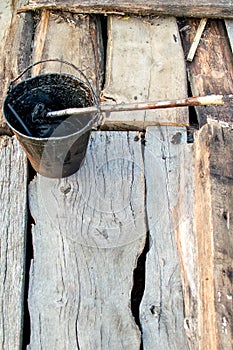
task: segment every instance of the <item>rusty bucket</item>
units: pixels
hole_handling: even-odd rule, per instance
[[[96,96],[86,76],[75,66],[68,62],[55,59],[50,59],[37,62],[33,64],[26,69],[12,82],[3,104],[3,111],[6,121],[16,136],[25,152],[33,168],[39,173],[44,176],[54,178],[59,178],[69,176],[78,170],[82,164],[86,151],[91,130],[94,124],[98,123],[100,116],[100,112],[91,115],[69,116],[65,119],[50,119],[46,117],[47,112],[63,109],[77,107],[88,107],[98,103]],[[15,85],[14,84],[23,74],[37,64],[49,61],[58,61],[67,64],[77,70],[84,79],[84,81],[72,75],[59,73],[43,74],[27,79]]]

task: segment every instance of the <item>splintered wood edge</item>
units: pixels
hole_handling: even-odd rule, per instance
[[[49,10],[43,9],[42,11],[40,20],[36,30],[34,41],[33,60],[35,62],[42,60],[43,52],[45,44],[48,26],[50,13]],[[36,65],[38,66],[33,67],[32,74],[33,75],[35,76],[39,74],[41,69],[40,65]]]
[[[34,11],[46,9],[67,11],[77,13],[112,14],[123,15],[133,13],[131,14],[144,15],[170,15],[178,17],[186,17],[201,18],[205,17],[212,18],[220,18],[233,19],[233,6],[231,5],[226,6],[216,5],[194,5],[190,6],[183,4],[163,4],[162,2],[156,6],[153,1],[151,1],[145,5],[136,4],[130,7],[129,4],[107,4],[104,2],[100,2],[97,6],[95,1],[90,1],[86,4],[77,1],[76,4],[70,5],[64,4],[60,0],[56,5],[52,4],[42,4],[36,3],[20,7],[16,13],[20,13],[28,11]]]
[[[209,161],[210,157],[210,148],[206,141],[211,137],[208,123],[199,132],[194,144],[195,160],[195,183],[194,206],[194,230],[197,242],[197,256],[198,304],[198,317],[199,341],[200,349],[217,349],[216,322],[215,301],[214,276],[214,260],[213,223],[211,183],[210,176],[210,165]]]

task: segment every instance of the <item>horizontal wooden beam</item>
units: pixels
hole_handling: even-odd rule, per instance
[[[198,17],[227,18],[233,18],[233,0],[228,1],[226,0],[220,2],[215,0],[204,0],[200,1],[196,0],[189,2],[185,0],[173,0],[169,1],[157,0],[137,0],[133,2],[122,0],[118,0],[117,3],[112,0],[101,0],[97,2],[96,0],[68,0],[64,3],[62,0],[49,2],[46,0],[29,0],[27,5],[22,7],[18,10],[19,14],[21,12],[33,10],[47,9],[68,11],[78,13],[89,13],[122,14],[122,15],[131,13],[136,14],[146,15],[150,14],[155,15],[170,15],[178,17]]]

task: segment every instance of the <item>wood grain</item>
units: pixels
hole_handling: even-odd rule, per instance
[[[173,219],[178,201],[180,171],[180,153],[186,141],[186,132],[185,128],[177,127],[149,127],[146,135],[145,160],[145,164],[146,188],[147,192],[146,202],[149,236],[149,250],[146,261],[146,277],[145,290],[140,308],[140,318],[142,329],[143,349],[147,350],[174,349],[188,349],[188,344],[184,329],[184,318],[183,299],[180,270],[175,234],[176,226],[181,225],[183,220],[187,218],[177,215],[175,222]]]
[[[27,223],[27,161],[16,139],[5,136],[0,138],[0,191],[1,195],[0,206],[0,224],[1,228],[0,233],[0,306],[1,310],[0,317],[0,348],[6,350],[17,349],[21,349],[22,344],[24,303],[24,285],[25,263],[25,250]]]
[[[215,284],[214,282],[215,292],[215,302],[216,310],[217,330],[220,346],[224,349],[231,349],[233,346],[233,310],[232,305],[233,291],[232,287],[233,283],[233,279],[232,275],[233,269],[233,249],[232,234],[233,200],[233,149],[232,145],[233,139],[233,132],[232,127],[223,127],[215,123],[210,128],[211,137],[210,152],[210,173],[212,193],[213,222],[214,242],[215,249],[214,270]]]
[[[188,63],[188,73],[193,96],[199,96],[209,94],[231,94],[233,91],[233,66],[232,53],[226,33],[223,21],[209,20],[192,63]],[[232,108],[231,103],[227,103],[223,106],[196,107],[199,122],[201,126],[205,124],[208,117],[214,119],[229,122],[233,121],[232,114]],[[199,22],[199,20],[184,20],[180,26],[180,29],[184,47],[185,53],[187,53],[193,41]]]
[[[175,229],[175,233],[178,252],[181,272],[184,302],[184,315],[185,313],[184,327],[187,337],[190,350],[199,350],[198,329],[198,312],[197,307],[198,303],[197,282],[197,242],[194,231],[194,200],[193,202],[195,186],[194,185],[194,153],[193,144],[182,145],[179,154],[179,168],[177,200],[177,204],[172,212],[173,222],[176,222]]]
[[[46,7],[52,9],[60,9],[68,11],[91,13],[116,13],[120,14],[131,13],[147,15],[149,14],[162,15],[170,15],[180,17],[214,17],[221,18],[219,17],[232,18],[232,14],[233,2],[231,1],[223,0],[219,2],[215,0],[201,0],[203,1],[194,0],[188,3],[184,0],[179,1],[177,0],[170,1],[158,0],[151,0],[147,1],[143,0],[135,0],[133,4],[126,0],[119,0],[117,3],[110,0],[101,1],[91,0],[80,1],[76,0],[67,0],[64,5],[64,1],[57,1],[49,2],[45,0],[29,0],[29,5],[22,8],[20,11],[41,9]]]
[[[231,127],[223,127],[220,123],[212,122],[203,127],[195,142],[195,174],[194,223],[195,233],[197,240],[198,262],[198,307],[199,343],[199,349],[207,350],[214,349],[232,349],[233,344],[232,323],[233,318],[232,307],[232,284],[233,248],[231,236],[231,225],[233,197],[232,174],[233,167],[232,160],[232,138],[233,136]]]
[[[34,40],[33,60],[36,61],[41,59],[54,58],[65,60],[77,66],[89,79],[95,91],[99,94],[103,77],[103,49],[100,23],[97,18],[86,15],[81,15],[69,13],[64,13],[60,12],[56,13],[50,12],[42,12]],[[37,69],[36,73],[45,73],[60,72],[72,74],[79,77],[79,73],[70,67],[59,62],[46,63],[42,65],[40,70]]]
[[[140,141],[136,141],[137,132],[98,132],[92,134],[83,167],[75,175],[59,180],[45,178],[39,175],[30,186],[30,208],[36,223],[33,229],[34,260],[31,268],[29,301],[32,329],[29,350],[41,348],[60,349],[140,349],[140,333],[133,319],[130,308],[130,299],[133,281],[133,273],[137,259],[144,246],[146,236],[144,192],[144,170]]]
[[[37,25],[36,30],[34,36],[33,51],[32,58],[33,62],[36,62],[42,60],[43,56],[43,52],[45,44],[46,39],[50,13],[48,10],[43,10],[40,17],[39,22]],[[31,75],[34,76],[38,75],[40,71],[40,65],[37,65],[32,68]]]
[[[0,98],[1,105],[6,94],[12,79],[17,77],[17,76],[22,70],[28,66],[30,58],[33,29],[33,22],[31,13],[16,15],[17,8],[25,4],[25,0],[12,1],[8,0],[0,3],[0,25],[1,29],[0,38],[0,77],[1,81]],[[0,118],[0,134],[9,133],[9,129],[7,127],[1,111]]]
[[[145,19],[133,17],[129,17],[125,19],[110,16],[109,20],[106,75],[106,81],[102,96],[103,101],[114,103],[123,103],[169,99],[185,98],[187,93],[185,63],[177,26],[175,18],[167,18]],[[154,111],[141,111],[113,113],[105,119],[108,127],[129,127],[127,128],[137,127],[142,129],[149,125],[168,124],[177,124],[188,125],[188,109],[185,107],[173,109],[169,111],[160,110]],[[174,63],[174,55],[177,59]]]

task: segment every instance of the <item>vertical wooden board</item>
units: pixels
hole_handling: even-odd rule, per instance
[[[22,343],[23,317],[24,289],[24,279],[25,249],[27,222],[27,160],[15,138],[10,138],[5,136],[0,138],[0,191],[1,195],[0,206],[0,224],[1,228],[0,235],[0,302],[1,306],[0,321],[0,348],[6,350],[21,349]]]
[[[199,349],[232,349],[232,322],[233,318],[232,307],[232,268],[233,264],[232,259],[233,254],[232,235],[231,225],[232,215],[233,192],[232,185],[232,127],[226,128],[215,122],[212,122],[202,128],[195,142],[195,209],[194,213],[195,233],[197,238],[198,256],[198,305]]]
[[[190,350],[199,350],[198,331],[198,304],[197,281],[197,244],[194,232],[194,153],[193,144],[182,145],[179,154],[179,167],[177,203],[172,212],[173,222],[176,222],[175,229],[176,239],[180,264],[184,299],[184,308],[185,314],[184,327],[187,337]]]
[[[99,94],[103,77],[103,54],[101,30],[101,26],[98,18],[93,16],[74,14],[67,12],[55,12],[43,11],[38,25],[34,42],[33,61],[38,61],[42,59],[56,58],[65,60],[75,65],[83,71],[90,80],[94,89]],[[61,72],[70,73],[79,77],[79,73],[67,65],[57,62],[43,64],[41,68],[41,73],[54,72],[58,73]],[[38,75],[38,68],[36,72]]]
[[[182,148],[186,142],[186,129],[179,127],[149,127],[146,135],[145,158],[146,193],[147,193],[146,203],[148,222],[150,248],[147,255],[146,264],[146,277],[145,290],[140,309],[140,318],[142,329],[143,348],[148,350],[173,349],[188,349],[187,341],[184,329],[184,319],[183,298],[180,271],[175,235],[176,226],[181,224],[185,217],[178,218],[179,221],[173,221],[174,211],[178,203],[180,158],[180,153]]]
[[[1,29],[0,36],[1,48],[3,43],[6,39],[6,34],[10,25],[12,16],[11,0],[6,0],[5,2],[1,2],[0,5],[0,21]]]
[[[217,319],[217,330],[220,344],[220,349],[233,349],[233,241],[232,237],[233,199],[233,131],[232,127],[223,127],[216,123],[210,127],[212,136],[210,148],[210,171],[212,194],[213,222],[214,236],[214,243],[216,251],[214,265],[215,289],[215,296]]]
[[[192,93],[194,96],[198,96],[212,94],[233,94],[233,74],[232,53],[224,26],[223,21],[217,20],[208,20],[205,31],[204,32],[195,55],[193,62],[188,63],[188,72]],[[197,114],[200,126],[204,125],[207,121],[207,118],[228,122],[232,122],[232,108],[231,103],[225,103],[224,106],[210,106],[196,107]],[[186,19],[180,23],[180,28],[185,54],[189,51],[191,45],[194,39],[196,31],[200,21],[195,19]]]
[[[124,17],[122,18],[110,16],[109,21],[106,76],[106,81],[103,93],[103,99],[118,103],[152,100],[181,98],[187,96],[186,73],[183,51],[175,18],[171,17],[167,18],[156,18]],[[188,112],[186,107],[167,111],[162,110],[152,111],[142,111],[113,113],[107,118],[106,123],[114,125],[119,124],[144,127],[149,124],[167,124],[171,123],[184,124],[188,124]]]
[[[205,125],[195,140],[195,186],[194,209],[194,231],[196,236],[198,257],[197,261],[198,281],[197,287],[198,289],[198,322],[199,348],[201,350],[219,349],[219,344],[217,340],[217,334],[215,306],[214,275],[214,252],[213,233],[212,210],[211,187],[210,181],[209,160],[210,154],[209,150],[210,136],[208,132],[208,125]]]
[[[33,28],[33,22],[31,13],[16,15],[17,8],[25,4],[25,0],[8,1],[2,1],[0,5],[0,25],[1,29],[0,34],[0,40],[1,44],[0,49],[0,78],[1,82],[0,97],[0,102],[1,104],[7,92],[10,83],[12,79],[17,77],[17,76],[29,63],[31,51]],[[7,130],[2,113],[0,116],[0,132],[2,133]]]
[[[32,329],[29,349],[47,348],[52,349],[139,349],[141,340],[139,331],[131,314],[130,301],[133,282],[133,273],[137,258],[144,246],[146,234],[144,192],[144,170],[141,146],[134,132],[97,132],[92,134],[84,164],[76,174],[59,180],[45,178],[39,175],[30,186],[30,208],[35,221],[33,236],[34,259],[31,267],[29,299],[29,307]]]

